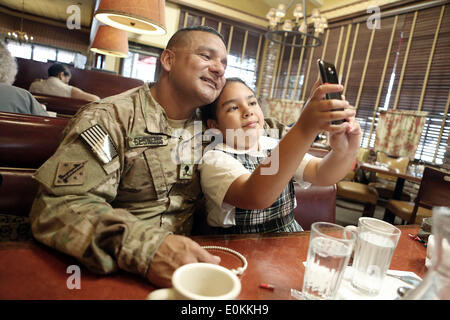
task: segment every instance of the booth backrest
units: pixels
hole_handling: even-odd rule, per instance
[[[89,103],[88,101],[77,99],[48,95],[39,94],[33,94],[37,101],[45,105],[48,111],[56,112],[59,115],[73,116],[83,106]]]
[[[28,216],[29,212],[38,189],[38,182],[31,177],[35,171],[34,169],[6,168],[0,168],[0,214],[14,215],[19,216]]]
[[[130,89],[143,85],[144,81],[136,79],[124,77],[122,76],[99,71],[78,69],[79,68],[69,67],[72,74],[69,84],[85,91],[103,98],[118,94]],[[18,65],[18,71],[14,85],[28,90],[32,82],[38,79],[46,79],[48,74],[48,69],[53,63],[50,62],[46,63],[28,59],[16,58]]]
[[[295,218],[304,230],[311,230],[311,224],[315,222],[328,222],[335,223],[336,207],[336,185],[328,186],[318,186],[312,185],[305,189],[296,184],[295,185],[295,193],[297,202],[297,206],[294,210]]]
[[[55,152],[61,140],[61,134],[70,119],[66,118],[55,118],[39,116],[12,113],[0,112],[0,167],[27,168],[38,168]]]

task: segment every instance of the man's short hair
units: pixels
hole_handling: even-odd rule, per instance
[[[57,63],[54,63],[48,70],[48,77],[56,77],[60,74],[59,73],[63,72],[65,76],[71,76],[71,73],[69,69],[65,66],[61,64]]]
[[[167,46],[165,47],[168,49],[175,47],[182,37],[183,37],[184,33],[195,31],[208,32],[217,36],[221,39],[225,46],[226,46],[226,44],[225,40],[221,34],[216,30],[215,29],[208,26],[194,26],[190,27],[187,27],[180,29],[174,33],[168,42]]]

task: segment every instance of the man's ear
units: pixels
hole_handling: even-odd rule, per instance
[[[175,59],[175,53],[169,49],[165,49],[161,54],[160,59],[161,67],[167,72],[169,72],[170,71]]]
[[[58,73],[58,78],[61,80],[65,79],[64,78],[64,72],[60,71],[62,72]]]
[[[216,120],[210,119],[208,119],[207,122],[207,127],[210,128],[216,128],[218,127],[217,124]]]

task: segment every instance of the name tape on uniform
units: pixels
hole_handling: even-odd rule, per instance
[[[159,146],[164,146],[168,144],[168,137],[164,135],[152,135],[150,136],[140,136],[131,138],[127,138],[129,139],[129,147],[132,148],[140,147]]]

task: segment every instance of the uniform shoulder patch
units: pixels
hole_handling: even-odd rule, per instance
[[[83,185],[85,180],[86,172],[86,168],[87,160],[83,160],[85,161],[59,162],[54,183],[55,186],[64,186],[79,185]]]
[[[111,139],[108,134],[100,125],[96,124],[82,132],[80,136],[86,144],[96,156],[103,164],[107,164],[111,162],[118,154],[117,150]]]

